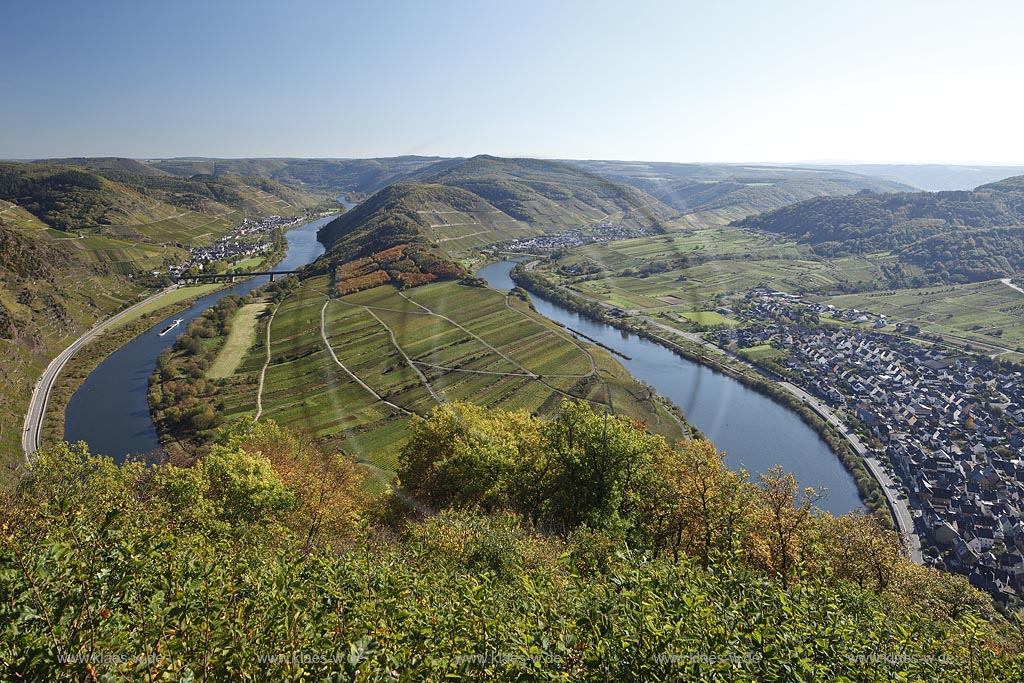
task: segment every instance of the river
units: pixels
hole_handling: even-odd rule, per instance
[[[157,357],[185,331],[189,323],[225,296],[232,294],[243,296],[269,281],[269,276],[259,276],[202,297],[186,310],[159,322],[108,357],[95,368],[72,397],[66,412],[64,439],[71,442],[84,441],[89,444],[91,452],[109,455],[120,461],[127,455],[139,455],[159,449],[158,437],[150,415],[147,397],[148,379],[155,369]],[[288,247],[285,258],[274,267],[279,270],[293,270],[312,262],[324,252],[324,247],[316,239],[317,230],[334,218],[326,217],[309,222],[285,232]],[[178,318],[185,321],[172,332],[161,337],[158,332]],[[343,202],[349,209],[351,204]]]
[[[794,412],[734,379],[679,356],[658,344],[603,323],[596,322],[530,293],[535,309],[545,317],[577,330],[633,359],[616,358],[633,376],[649,385],[680,407],[688,420],[719,448],[729,454],[725,462],[734,468],[745,467],[754,478],[777,464],[794,473],[800,486],[827,487],[827,496],[818,505],[834,514],[842,514],[862,505],[853,479],[824,440]],[[507,291],[516,285],[508,276],[517,261],[503,261],[486,266],[477,273],[493,288]]]
[[[802,486],[826,486],[829,495],[819,505],[838,515],[861,505],[853,480],[825,442],[792,411],[733,379],[685,359],[652,342],[584,317],[533,295],[533,303],[540,314],[574,328],[633,359],[618,359],[634,376],[677,404],[692,423],[719,447],[730,454],[726,462],[735,468],[743,466],[755,476],[777,464],[794,473]],[[148,382],[160,353],[174,343],[190,322],[229,293],[243,296],[267,281],[262,275],[203,297],[185,311],[160,321],[101,362],[72,397],[66,412],[64,440],[87,442],[92,452],[110,455],[121,461],[127,455],[142,455],[160,448],[147,401]],[[325,250],[316,238],[317,230],[329,221],[330,217],[312,221],[287,232],[288,251],[276,268],[290,271],[312,262]],[[508,275],[516,262],[506,261],[487,266],[478,273],[494,288],[508,291],[514,284]],[[160,337],[158,332],[179,317],[185,320],[174,333]]]

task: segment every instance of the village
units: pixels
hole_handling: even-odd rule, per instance
[[[276,231],[286,229],[304,219],[300,218],[273,215],[257,220],[244,219],[243,223],[232,228],[227,234],[208,246],[202,247],[193,247],[187,260],[181,264],[172,266],[168,269],[172,279],[176,280],[186,274],[196,274],[208,269],[214,264],[228,264],[266,253],[273,248]]]
[[[784,353],[764,365],[833,407],[888,462],[905,487],[928,563],[966,575],[972,584],[995,595],[1016,595],[1024,588],[1024,430],[1024,394],[1021,371],[984,357],[921,345],[901,336],[877,331],[888,324],[881,316],[803,301],[797,296],[759,288],[749,293],[742,307],[743,316],[756,323],[748,327],[717,330],[707,338],[724,347],[739,349],[770,343]],[[846,324],[821,324],[821,319],[839,321]],[[915,335],[917,328],[899,329]]]
[[[557,250],[572,248],[586,244],[628,239],[650,234],[650,231],[634,228],[628,228],[613,224],[610,220],[606,219],[597,224],[571,228],[558,233],[546,234],[529,238],[514,240],[496,246],[496,251],[539,254],[547,254]]]

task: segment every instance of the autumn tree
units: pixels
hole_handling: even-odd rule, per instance
[[[800,490],[793,474],[785,472],[781,466],[775,466],[766,474],[762,474],[755,491],[755,507],[751,532],[748,536],[748,541],[754,561],[771,574],[780,577],[784,585],[788,585],[803,557],[814,521],[815,503],[823,497],[823,492],[812,488]]]
[[[710,442],[702,438],[680,442],[675,448],[660,451],[654,463],[657,486],[656,493],[649,500],[644,521],[654,546],[669,551],[675,560],[682,554],[698,557],[706,568],[717,553],[732,554],[749,526],[752,509],[752,489],[745,471],[734,472],[725,465],[724,455]]]
[[[285,518],[285,523],[304,539],[307,547],[324,542],[334,543],[351,538],[360,524],[367,501],[363,486],[363,477],[354,461],[341,453],[325,452],[311,439],[282,428],[271,419],[258,422],[245,421],[237,423],[222,433],[219,439],[221,443],[267,459],[288,490],[295,495],[295,505]]]
[[[898,533],[884,527],[876,516],[859,509],[836,518],[823,512],[816,517],[817,525],[816,536],[822,563],[827,563],[838,577],[856,582],[859,587],[878,593],[888,590],[895,580],[899,566],[906,563],[902,542]]]

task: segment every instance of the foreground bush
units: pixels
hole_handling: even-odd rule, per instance
[[[341,501],[345,515],[324,515],[308,500],[327,501],[301,472],[317,472],[310,447],[271,425],[224,432],[210,464],[190,471],[115,465],[78,447],[62,446],[40,456],[32,477],[4,499],[0,521],[0,679],[38,681],[498,680],[521,681],[1022,680],[1024,669],[1015,653],[1020,637],[972,598],[954,604],[935,589],[925,607],[898,597],[872,581],[902,586],[903,576],[881,576],[855,556],[838,569],[797,553],[787,580],[750,562],[743,542],[731,554],[714,543],[707,560],[698,544],[696,554],[632,550],[618,527],[579,526],[565,538],[539,535],[514,513],[452,510],[409,524],[400,532],[353,526],[351,501]],[[338,533],[310,542],[309,527],[319,519]],[[294,463],[283,476],[264,464]],[[840,532],[853,539],[859,528],[845,525]]]

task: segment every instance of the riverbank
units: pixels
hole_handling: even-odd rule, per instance
[[[156,326],[165,319],[189,308],[200,298],[230,286],[225,284],[195,286],[196,292],[187,298],[175,300],[159,308],[153,309],[127,321],[118,321],[118,324],[91,339],[66,362],[53,385],[47,405],[40,437],[42,448],[64,440],[66,411],[71,399],[92,372],[108,357],[133,339]],[[176,288],[168,293],[172,294],[182,291]]]
[[[680,335],[671,335],[663,328],[655,330],[652,322],[612,315],[610,306],[577,296],[547,281],[541,273],[518,266],[509,274],[515,284],[556,305],[561,306],[582,316],[638,336],[662,347],[681,357],[728,377],[763,395],[792,412],[821,438],[852,478],[861,502],[891,525],[892,519],[886,498],[886,492],[857,455],[845,437],[800,399],[751,366],[733,359],[717,348],[713,351],[704,345]]]
[[[146,399],[147,382],[160,352],[174,343],[179,334],[159,335],[147,332],[180,316],[187,322],[200,315],[220,298],[232,292],[244,295],[263,283],[258,277],[250,277],[242,282],[197,288],[195,295],[153,312],[132,324],[118,329],[76,364],[74,377],[70,376],[62,395],[62,410],[52,410],[54,428],[48,427],[47,440],[87,441],[94,452],[102,452],[119,458],[128,453],[146,453],[158,447]],[[279,251],[280,267],[302,265],[320,253],[322,246],[315,242],[315,231],[327,218],[321,217],[296,225],[285,233],[289,248]]]
[[[65,415],[71,399],[90,374],[107,357],[135,337],[165,318],[188,308],[200,298],[230,286],[228,283],[190,287],[170,287],[116,312],[74,341],[54,358],[34,387],[26,415],[22,443],[26,465],[31,453],[40,447],[61,441],[64,437]],[[262,263],[272,265],[286,257],[287,248],[278,248],[264,256]],[[301,219],[297,219],[288,229],[302,226]]]

